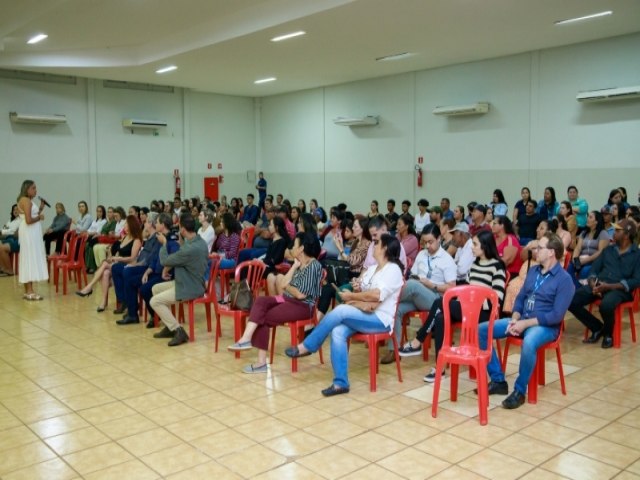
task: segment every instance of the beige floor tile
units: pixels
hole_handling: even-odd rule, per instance
[[[587,434],[553,423],[545,421],[540,421],[523,429],[521,433],[544,442],[561,447],[566,448],[576,443],[588,435]]]
[[[109,442],[109,438],[94,427],[89,427],[77,430],[45,439],[45,443],[59,455],[61,456]]]
[[[568,450],[594,459],[621,469],[626,468],[640,458],[640,451],[614,443],[598,437],[593,436],[586,438]]]
[[[484,449],[483,447],[475,443],[463,439],[454,435],[444,432],[429,438],[415,445],[414,448],[418,449],[445,461],[454,464]]]
[[[400,480],[404,478],[379,466],[375,464],[371,464],[350,474],[342,478],[342,480],[363,480],[378,479],[376,478],[387,480]]]
[[[3,480],[24,480],[45,479],[70,480],[78,477],[78,473],[76,472],[60,458],[52,458],[51,460],[31,465],[22,469],[11,472],[2,476]]]
[[[405,448],[404,444],[378,433],[369,431],[357,436],[348,439],[338,444],[342,448],[362,457],[371,462],[375,462],[381,459],[389,456]]]
[[[4,430],[0,435],[0,452],[15,447],[35,442],[39,440],[37,435],[34,434],[30,429],[23,425],[18,425],[18,426]]]
[[[430,480],[480,480],[486,478],[479,475],[456,465],[454,465],[446,469],[431,477],[430,476]]]
[[[614,467],[583,456],[576,453],[565,451],[542,465],[542,468],[549,470],[574,480],[579,480],[595,478],[600,479],[605,479],[612,478],[621,471]]]
[[[640,479],[640,475],[637,475],[633,473],[627,471],[623,471],[614,478],[617,480],[636,480]]]
[[[613,422],[594,434],[595,436],[606,439],[612,442],[632,448],[636,450],[640,450],[640,430],[617,422]]]
[[[605,387],[591,394],[590,397],[630,408],[636,408],[640,406],[640,393],[634,393],[619,389],[609,387]]]
[[[565,408],[545,418],[546,421],[570,428],[586,433],[592,433],[609,424],[609,421],[602,418],[593,416],[571,408]]]
[[[540,468],[535,468],[519,479],[522,480],[565,480],[568,478],[559,474]]]
[[[322,410],[305,405],[304,405],[281,411],[275,414],[274,417],[286,422],[295,427],[303,428],[323,421],[334,417],[332,415]]]
[[[90,473],[85,476],[85,480],[105,480],[120,479],[154,480],[160,478],[160,475],[141,462],[140,460],[136,459],[112,466],[105,469]]]
[[[139,414],[136,414],[125,417],[119,418],[97,425],[96,427],[111,438],[116,440],[122,438],[146,431],[156,428],[158,425],[154,422]]]
[[[118,443],[124,448],[136,457],[140,457],[157,451],[166,450],[170,450],[174,446],[182,443],[181,439],[162,428],[156,428],[144,432],[119,439]]]
[[[308,470],[298,463],[289,463],[260,474],[253,478],[256,480],[320,480],[325,478]]]
[[[0,431],[19,426],[23,424],[21,420],[20,420],[9,411],[0,407]]]
[[[640,428],[640,409],[636,409],[619,418],[617,421],[623,424],[636,428]]]
[[[210,413],[232,406],[236,406],[238,401],[228,396],[218,392],[212,392],[204,395],[190,398],[183,400],[184,404],[202,413]]]
[[[31,443],[4,450],[2,453],[3,460],[0,464],[0,475],[4,476],[4,474],[18,470],[23,469],[32,465],[46,461],[56,457],[55,453],[45,444],[40,441]]]
[[[107,404],[112,402],[116,399],[110,395],[101,391],[96,391],[89,393],[75,396],[64,399],[63,401],[67,406],[75,411],[86,409]]]
[[[478,419],[468,419],[467,421],[449,429],[448,432],[459,437],[484,446],[489,446],[511,435],[512,431],[503,428],[490,422],[484,426],[480,425]]]
[[[186,469],[174,474],[169,475],[165,478],[173,480],[213,479],[238,480],[242,478],[217,462],[212,460]]]
[[[329,446],[329,443],[316,436],[304,431],[299,430],[279,437],[273,438],[264,443],[265,446],[286,457],[300,457],[314,452]]]
[[[190,418],[171,424],[165,426],[166,429],[178,437],[185,441],[189,441],[204,436],[220,431],[224,430],[228,427],[209,416],[201,415],[199,416]]]
[[[334,479],[339,478],[367,465],[368,462],[363,458],[339,447],[334,445],[327,448],[301,458],[297,462],[312,472],[319,474],[328,479]]]
[[[500,452],[525,462],[535,465],[539,465],[553,457],[564,450],[561,447],[555,446],[543,441],[517,433],[493,445],[492,450]]]
[[[640,460],[638,460],[631,465],[627,467],[627,470],[636,474],[640,475]]]
[[[427,427],[407,418],[401,418],[375,429],[375,431],[406,445],[413,445],[439,433],[439,431],[430,427]]]
[[[629,412],[629,408],[594,398],[588,397],[572,404],[569,408],[601,418],[611,421],[616,419],[628,413]]]
[[[159,472],[163,476],[165,476],[191,468],[197,465],[203,464],[211,460],[209,457],[190,445],[184,444],[180,444],[172,447],[170,451],[160,451],[142,457],[139,459],[155,471]]]
[[[411,480],[429,478],[448,468],[451,464],[426,453],[411,447],[408,447],[401,451],[379,461],[378,465],[398,475]]]
[[[255,445],[246,450],[229,454],[217,459],[220,464],[241,476],[249,478],[264,472],[278,467],[286,463],[286,457],[275,452],[260,445]]]
[[[64,415],[43,420],[30,424],[29,427],[31,429],[42,438],[47,438],[90,426],[89,423],[84,420],[81,416],[75,413]]]
[[[131,460],[133,457],[125,450],[114,442],[104,444],[64,456],[63,459],[75,470],[84,475]]]
[[[311,426],[302,429],[323,439],[328,442],[334,444],[360,434],[366,430],[365,428],[342,419],[338,418],[333,418]]]
[[[249,448],[258,443],[232,429],[228,429],[203,437],[198,438],[190,442],[190,444],[215,459],[220,457],[237,451],[241,451]]]
[[[490,449],[486,449],[460,462],[459,466],[490,479],[495,479],[506,480],[518,478],[532,469],[533,465],[524,462],[500,452]]]
[[[209,416],[219,421],[225,425],[231,427],[235,427],[267,416],[266,413],[253,407],[249,402],[240,407],[236,404],[226,408],[210,413]]]
[[[296,428],[289,424],[272,417],[267,416],[238,426],[234,429],[238,432],[241,433],[259,443],[261,443],[275,437],[285,435],[296,430]]]

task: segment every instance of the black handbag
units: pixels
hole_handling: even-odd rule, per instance
[[[231,286],[229,297],[230,309],[235,310],[250,311],[253,303],[253,294],[246,279],[241,281]]]
[[[349,283],[351,277],[350,274],[350,264],[345,261],[329,259],[326,259],[322,262],[327,272],[326,279],[327,284],[335,284],[337,287]]]

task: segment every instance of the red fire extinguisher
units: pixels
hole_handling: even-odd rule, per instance
[[[415,166],[415,167],[417,174],[417,185],[418,187],[422,187],[423,183],[423,171],[419,164]]]
[[[175,196],[180,197],[181,195],[181,181],[178,168],[174,172],[175,192]]]

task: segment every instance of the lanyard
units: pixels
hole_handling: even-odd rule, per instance
[[[538,273],[534,286],[534,287],[532,292],[533,296],[546,280],[546,279],[550,277],[551,272],[547,272],[546,274],[542,275]]]

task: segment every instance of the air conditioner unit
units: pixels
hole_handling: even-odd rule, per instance
[[[371,126],[378,125],[379,121],[379,116],[368,115],[363,117],[337,117],[333,119],[334,124],[344,126]]]
[[[575,99],[580,102],[596,102],[607,101],[624,100],[640,98],[640,86],[634,86],[630,87],[612,88],[591,91],[587,91],[579,92]]]
[[[489,110],[490,103],[486,102],[476,102],[476,103],[464,105],[452,106],[439,106],[435,108],[432,113],[435,115],[456,116],[457,115],[469,115],[486,114]]]
[[[133,119],[122,119],[122,126],[126,128],[133,129],[156,129],[167,126],[167,122],[163,121],[155,120]]]
[[[10,121],[14,123],[35,124],[47,124],[51,125],[56,124],[63,124],[67,123],[67,119],[65,115],[57,114],[52,115],[44,114],[26,114],[14,112],[9,112]]]

